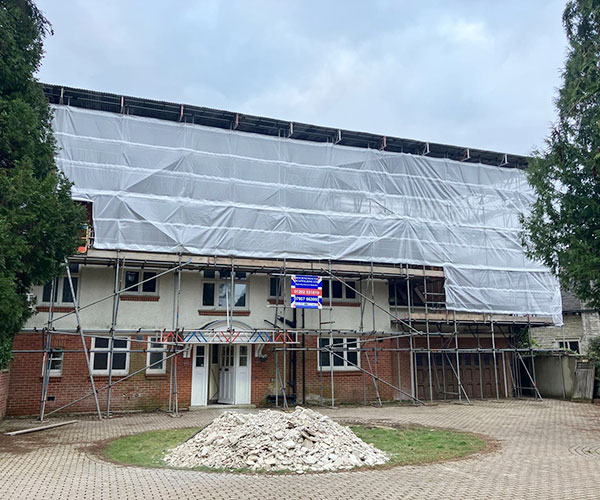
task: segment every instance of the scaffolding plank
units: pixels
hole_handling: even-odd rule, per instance
[[[9,432],[3,433],[8,436],[12,436],[42,431],[60,427],[76,423],[79,420],[72,420],[70,421],[62,422],[41,426]]]

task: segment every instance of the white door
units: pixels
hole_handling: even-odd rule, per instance
[[[192,387],[191,406],[202,406],[207,405],[207,347],[201,344],[195,345],[194,352],[192,382]]]
[[[235,346],[230,344],[219,345],[219,396],[218,403],[233,404],[235,401],[235,365],[234,358]]]
[[[235,361],[236,369],[236,381],[235,404],[250,404],[251,398],[251,394],[250,390],[251,386],[251,345],[236,345]]]

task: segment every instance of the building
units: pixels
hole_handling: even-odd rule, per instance
[[[334,404],[339,401],[368,402],[511,397],[536,381],[530,328],[562,323],[558,284],[546,268],[525,258],[518,235],[518,214],[529,206],[532,194],[522,171],[528,161],[518,156],[308,125],[203,108],[49,85],[44,88],[54,108],[58,167],[74,182],[73,198],[88,207],[89,219],[79,253],[69,260],[68,275],[32,291],[32,306],[38,311],[15,340],[7,414],[20,415],[58,411],[99,411],[167,408],[171,411],[210,404],[287,404],[294,401]],[[291,308],[291,276],[321,277],[322,309]]]
[[[598,311],[585,306],[572,292],[563,291],[562,295],[563,311],[563,325],[559,327],[555,326],[535,329],[533,332],[533,339],[537,345],[543,348],[563,348],[578,354],[586,355],[589,342],[592,338],[600,336],[600,315]]]

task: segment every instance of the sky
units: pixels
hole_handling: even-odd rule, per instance
[[[55,33],[45,43],[46,54],[37,78],[44,82],[227,110],[325,126],[525,155],[542,146],[555,117],[554,100],[566,52],[566,43],[561,21],[565,0],[423,0],[377,0],[229,1],[37,0],[37,4],[52,24]]]

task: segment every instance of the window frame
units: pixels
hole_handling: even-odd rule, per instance
[[[558,339],[557,342],[559,349],[563,349],[580,354],[581,352],[581,339],[571,338],[572,339],[565,338],[567,339]],[[577,350],[575,350],[571,349],[570,344],[574,342],[578,343],[577,344]]]
[[[51,348],[48,354],[49,358],[48,357],[49,364],[48,377],[61,377],[64,364],[64,349],[61,347],[57,348]],[[52,362],[57,360],[55,356],[56,354],[60,354],[60,369],[52,368]],[[42,377],[44,374],[45,364],[43,360],[42,367]]]
[[[68,283],[68,276],[62,276],[54,278],[56,282],[54,305],[59,306],[74,306],[76,299],[78,303],[81,287],[81,281],[80,264],[69,264],[70,266],[71,275],[74,281],[75,295],[74,300],[65,302],[64,297],[65,287],[69,287],[69,294],[70,292],[70,286]],[[49,306],[52,301],[52,289],[51,287],[52,281],[51,281],[41,286],[41,299],[38,305]],[[46,286],[50,286],[50,300],[44,300],[44,294]]]
[[[356,366],[349,364],[348,365],[347,356],[349,349],[345,348],[340,354],[344,357],[344,366],[337,366],[333,365],[333,371],[348,372],[356,372],[360,371],[361,365],[360,337],[346,337],[334,336],[333,340],[338,339],[342,339],[345,347],[349,343],[356,343],[357,345],[356,349],[357,359]],[[321,351],[317,350],[317,371],[331,371],[332,367],[329,364],[325,366],[321,365]],[[328,343],[324,345],[329,345],[330,336],[323,336],[320,338],[317,337],[317,344],[320,349],[322,347],[319,342],[324,341]],[[335,356],[331,356],[330,359],[335,360]]]
[[[231,275],[221,277],[221,271],[210,271],[214,273],[214,277],[205,278],[203,273],[200,290],[200,307],[202,310],[227,311],[227,305],[221,306],[219,304],[219,285],[227,285],[231,286]],[[233,305],[230,310],[245,311],[249,310],[249,290],[250,288],[247,273],[236,272],[234,280],[234,298],[235,296],[235,288],[239,285],[245,285],[245,296],[244,305],[240,306]],[[205,284],[213,284],[213,305],[204,305],[205,288]],[[238,277],[239,274],[243,274],[243,277]]]
[[[157,269],[125,268],[123,277],[124,283],[123,288],[127,288],[127,273],[137,273],[138,277],[137,288],[131,288],[122,293],[122,295],[149,296],[152,297],[159,297],[159,280],[156,276],[160,273]],[[154,291],[144,291],[143,288],[144,284],[139,284],[146,279],[144,275],[147,273],[154,273],[155,289]]]
[[[92,347],[90,351],[91,356],[90,359],[90,365],[92,369],[92,374],[100,376],[109,375],[110,351],[111,341],[111,337],[92,337]],[[113,347],[113,355],[117,353],[125,353],[125,369],[112,369],[112,376],[125,376],[129,374],[130,362],[130,353],[131,337],[125,337],[115,336],[114,340],[126,340],[126,347]],[[106,369],[94,369],[96,354],[102,354],[107,352],[107,362]],[[106,339],[108,340],[108,344],[106,348],[102,347],[96,347],[96,342],[98,338]]]
[[[166,373],[166,357],[167,347],[164,343],[160,342],[160,336],[146,337],[146,339],[148,342],[147,346],[146,361],[146,374],[151,375],[161,375]],[[162,368],[157,368],[156,366],[152,367],[149,366],[151,362],[151,354],[155,354],[157,353],[162,353]],[[160,347],[153,347],[153,344],[160,344]]]
[[[327,304],[328,305],[332,303],[360,303],[360,296],[352,290],[350,290],[346,284],[347,283],[353,288],[357,290],[359,288],[357,280],[349,279],[342,283],[339,281],[331,279],[332,291],[338,283],[341,287],[342,297],[333,297],[333,295],[329,289],[329,279],[324,277],[323,278],[323,305]],[[348,297],[348,292],[353,293],[355,297]]]

